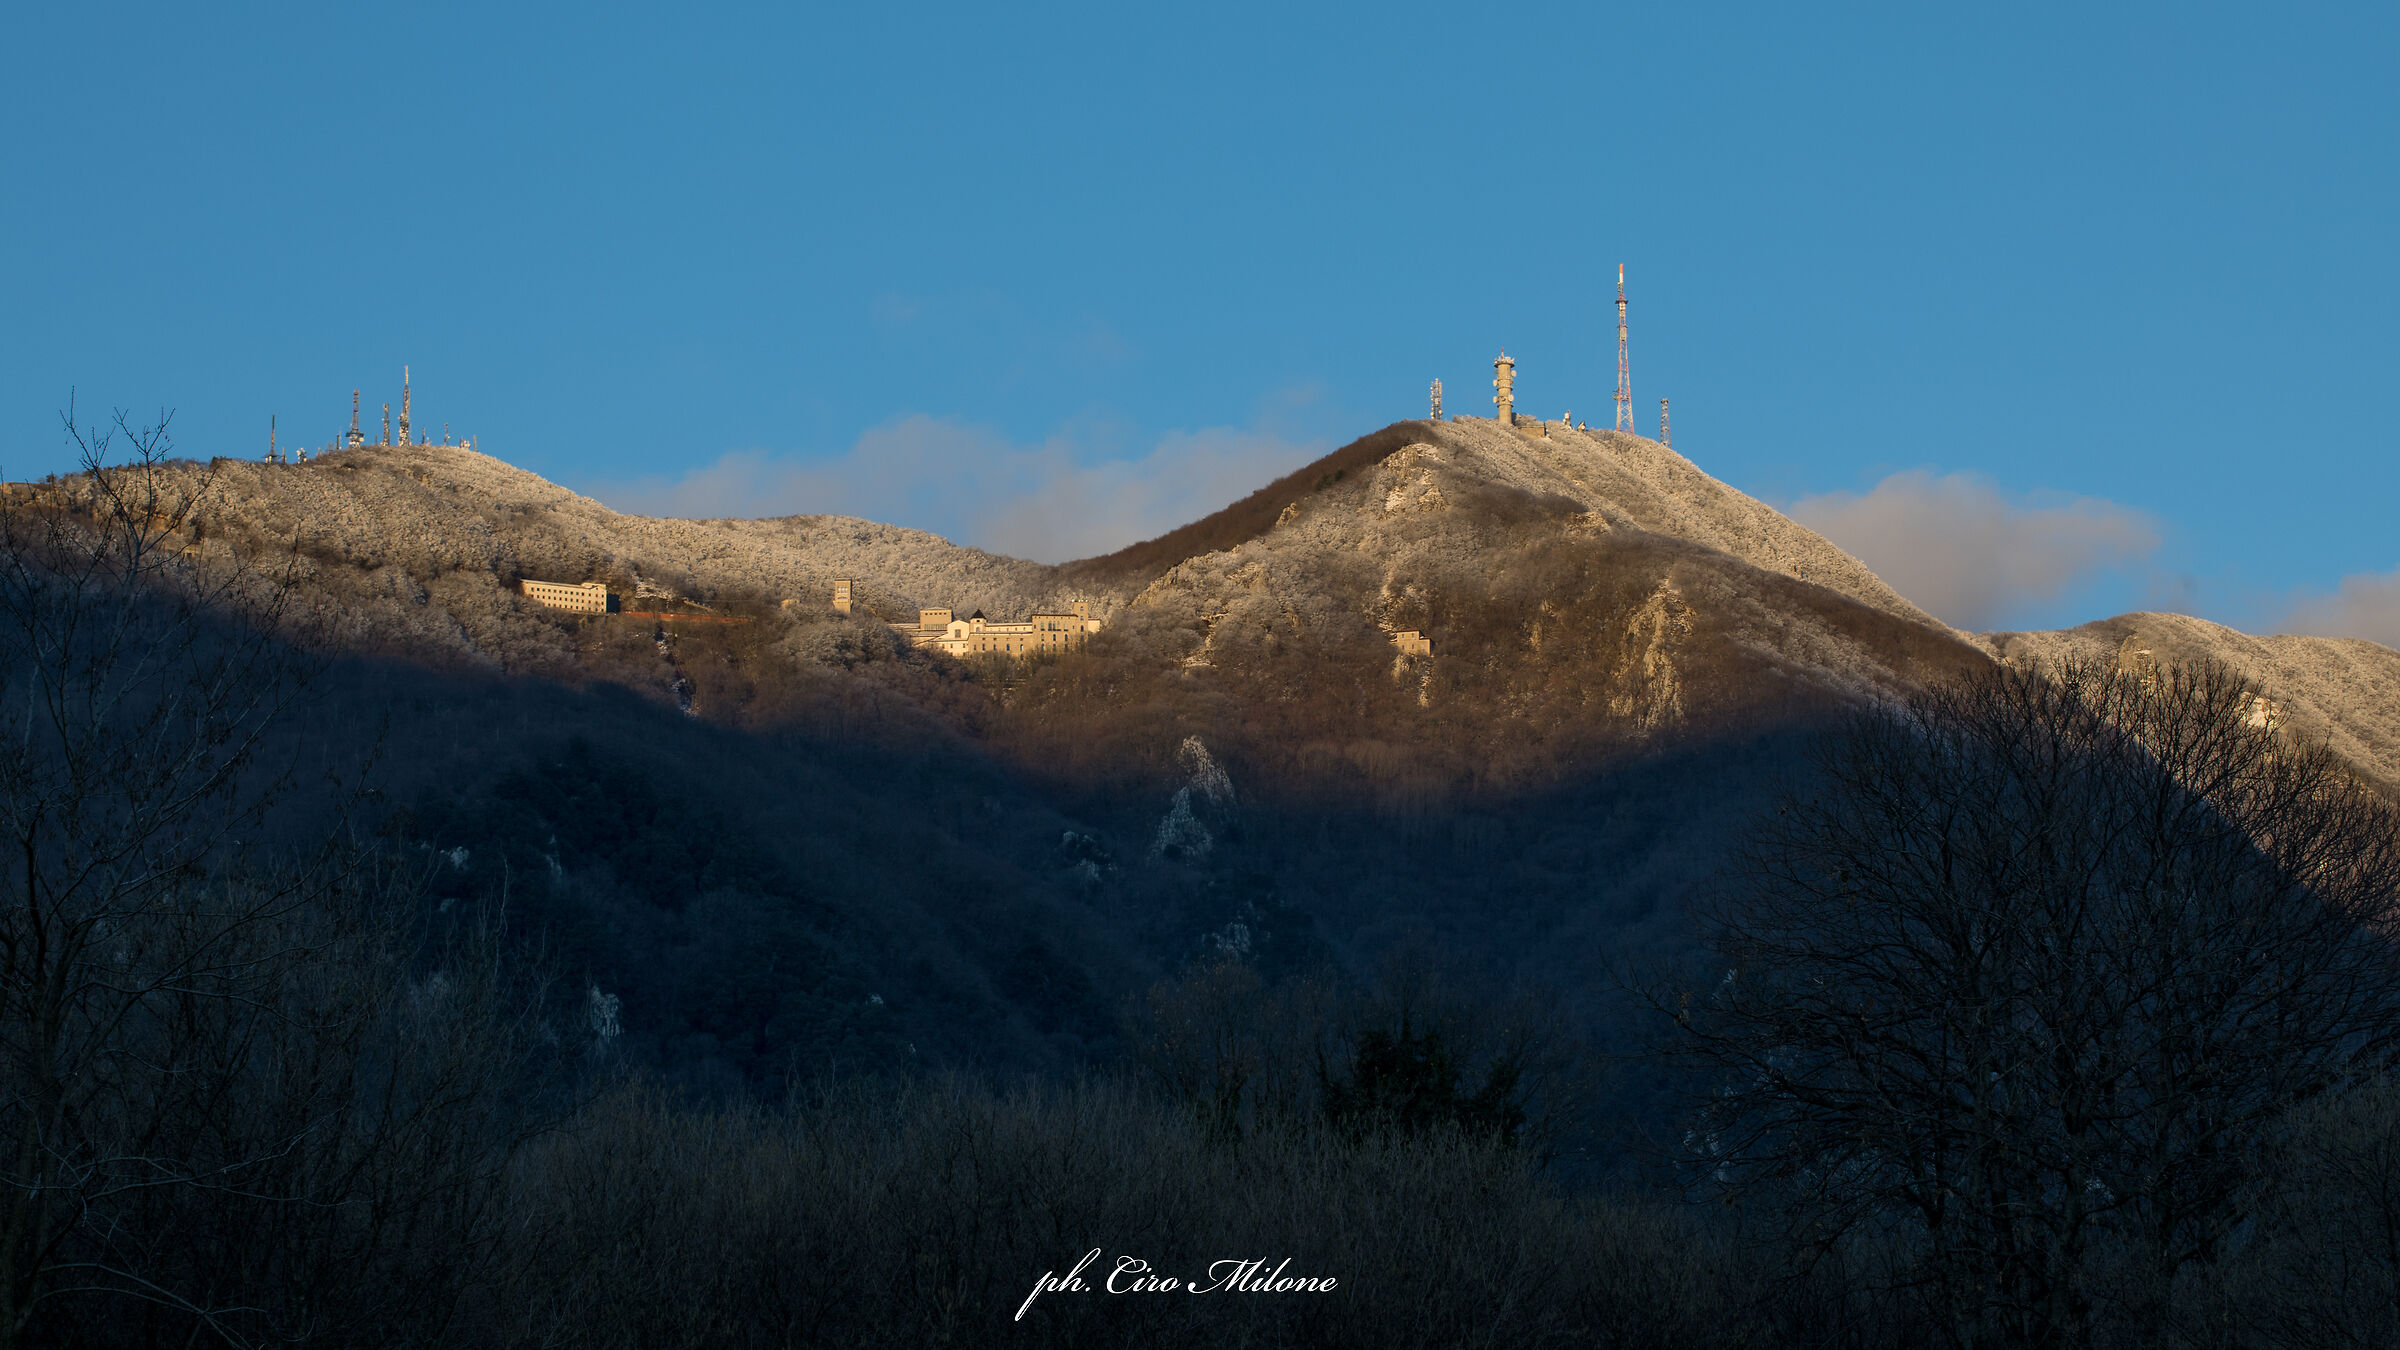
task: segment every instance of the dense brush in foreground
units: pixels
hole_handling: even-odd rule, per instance
[[[1116,1083],[1005,1090],[954,1077],[834,1088],[784,1108],[694,1112],[637,1089],[597,1099],[484,1185],[411,1195],[406,1169],[367,1178],[408,1224],[370,1235],[375,1207],[362,1196],[337,1220],[348,1261],[268,1272],[259,1259],[325,1227],[327,1215],[257,1197],[180,1193],[149,1215],[183,1242],[155,1272],[183,1290],[224,1292],[206,1309],[73,1293],[49,1301],[10,1343],[100,1348],[171,1344],[516,1347],[1023,1346],[1666,1347],[1745,1345],[1872,1348],[1943,1344],[1944,1309],[1911,1281],[1901,1245],[1864,1238],[1811,1254],[1756,1240],[1737,1211],[1673,1200],[1565,1194],[1521,1152],[1442,1132],[1357,1139],[1306,1127],[1227,1141],[1177,1106]],[[2088,1344],[2111,1346],[2390,1346],[2395,1272],[2382,1225],[2391,1217],[2396,1094],[2387,1089],[2321,1114],[2242,1253],[2180,1288],[2170,1316],[2138,1322],[2104,1298]],[[1331,1292],[1106,1292],[1121,1257],[1186,1281],[1234,1259],[1338,1281]],[[1064,1275],[1096,1247],[1081,1290],[1031,1294],[1044,1274]]]

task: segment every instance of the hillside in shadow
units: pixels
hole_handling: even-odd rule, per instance
[[[1582,771],[1445,801],[1407,790],[1410,774],[1353,745],[1331,781],[1315,755],[1282,761],[1251,739],[1162,727],[1110,729],[1100,742],[1122,756],[1101,773],[1076,773],[933,719],[877,719],[867,699],[728,728],[605,682],[575,689],[537,678],[434,671],[391,662],[341,662],[294,733],[326,764],[380,742],[381,832],[420,867],[434,911],[498,910],[577,996],[621,1001],[616,1060],[708,1097],[783,1090],[827,1075],[947,1067],[1063,1074],[1120,1058],[1124,1009],[1151,982],[1197,964],[1235,956],[1274,980],[1320,972],[1368,973],[1396,949],[1427,943],[1501,980],[1564,990],[1580,1036],[1622,1039],[1605,977],[1629,953],[1673,950],[1683,907],[1797,756],[1788,735],[1638,749]],[[684,636],[682,660],[696,663],[708,638]]]

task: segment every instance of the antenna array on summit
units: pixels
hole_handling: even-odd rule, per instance
[[[1617,338],[1616,383],[1613,398],[1615,414],[1613,431],[1637,437],[1630,376],[1630,344],[1625,264],[1618,264],[1616,300]],[[1520,419],[1515,412],[1517,362],[1504,352],[1493,362],[1495,419],[1503,425],[1520,427],[1546,437],[1553,424],[1541,419]],[[1661,397],[1657,443],[1672,449],[1668,400]],[[1437,378],[1431,383],[1431,419],[1437,422],[1443,420],[1442,382]],[[1563,430],[1588,432],[1590,428],[1577,425],[1570,411],[1556,425]]]
[[[370,443],[361,425],[360,390],[353,389],[351,416],[348,428],[334,441],[322,447],[317,453],[321,455],[340,449],[391,449],[417,447],[428,448],[475,449],[474,437],[453,442],[445,422],[441,441],[435,442],[414,431],[413,388],[409,367],[404,365],[402,394],[396,438],[390,403],[382,404],[382,432],[379,440]],[[269,463],[308,463],[310,453],[303,448],[295,459],[287,456],[277,444],[271,418],[270,443],[266,458]]]

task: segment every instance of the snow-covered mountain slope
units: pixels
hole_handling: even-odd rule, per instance
[[[174,492],[200,494],[180,548],[198,562],[287,558],[321,634],[337,644],[527,673],[571,674],[588,644],[516,592],[516,580],[606,581],[628,608],[729,605],[816,623],[836,578],[853,579],[864,614],[905,622],[923,605],[1009,617],[1082,599],[1117,632],[1153,635],[1143,654],[1240,702],[1286,700],[1297,673],[1370,663],[1430,716],[1469,719],[1494,737],[1646,738],[1672,725],[1705,730],[1727,716],[1889,695],[1985,662],[2113,652],[2132,631],[2164,661],[2225,660],[2288,708],[2290,723],[2389,781],[2400,782],[2400,653],[2360,640],[2250,636],[2182,615],[2130,615],[2058,633],[1960,634],[1909,602],[1842,549],[1653,440],[1548,421],[1395,423],[1173,534],[1105,558],[1053,567],[961,546],[922,531],[832,515],[686,521],[626,515],[484,454],[443,447],[347,450],[287,467],[226,460],[171,469]],[[846,651],[856,643],[830,631],[787,646],[793,652]],[[1401,632],[1420,633],[1432,650],[1402,650]],[[73,482],[32,492],[74,495]]]
[[[2336,752],[2388,784],[2400,785],[2400,652],[2363,639],[2284,635],[2256,637],[2210,621],[2172,613],[2136,612],[2062,631],[1990,634],[1987,641],[2006,660],[2028,662],[2072,656],[2110,660],[2125,646],[2128,639],[2166,665],[2213,661],[2232,667],[2280,706],[2288,729],[2306,738],[2323,740]]]

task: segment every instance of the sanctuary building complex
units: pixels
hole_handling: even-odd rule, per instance
[[[958,658],[989,653],[1017,657],[1080,650],[1102,624],[1089,616],[1089,602],[1076,602],[1063,612],[1035,613],[1022,622],[992,621],[979,610],[963,618],[946,608],[920,608],[915,626],[893,623],[894,630],[916,647],[940,650]],[[851,615],[858,596],[854,579],[836,579],[832,585],[831,604],[837,614]]]
[[[1017,657],[1081,650],[1100,622],[1090,618],[1088,602],[1076,602],[1064,613],[1037,613],[1020,622],[991,621],[979,610],[966,617],[956,617],[951,609],[921,608],[915,627],[894,625],[895,630],[917,647],[938,649],[958,658],[989,653]]]
[[[1074,602],[1065,612],[1035,613],[1022,622],[990,621],[980,610],[962,618],[948,608],[920,608],[915,626],[891,625],[916,647],[937,649],[958,657],[982,654],[1022,656],[1081,650],[1090,633],[1100,630],[1100,621],[1090,618],[1088,602]],[[832,584],[832,608],[845,617],[853,613],[856,583],[853,579],[838,579]]]

